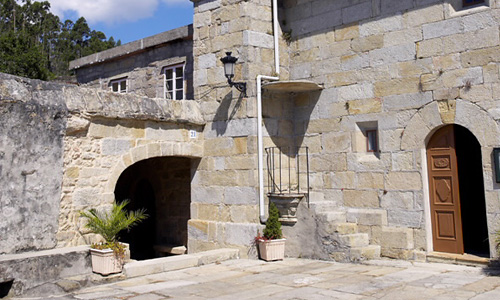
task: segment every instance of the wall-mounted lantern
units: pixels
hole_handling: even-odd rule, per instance
[[[246,82],[233,82],[232,79],[234,76],[234,66],[238,58],[231,56],[231,52],[226,52],[226,56],[220,59],[224,65],[224,68],[225,76],[228,80],[228,84],[232,87],[236,87],[236,89],[242,93],[245,98],[246,96]]]
[[[494,163],[495,172],[496,182],[499,183],[500,183],[500,148],[495,148],[493,149]]]

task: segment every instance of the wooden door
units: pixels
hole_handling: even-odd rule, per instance
[[[431,216],[434,251],[463,254],[464,251],[458,180],[457,159],[455,149],[455,142],[454,129],[453,125],[449,125],[440,129],[434,134],[429,142],[427,149],[427,160],[428,164]]]

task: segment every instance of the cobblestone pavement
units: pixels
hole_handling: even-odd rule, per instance
[[[113,300],[117,299],[138,300],[181,299],[264,299],[272,297],[274,299],[347,299],[351,300],[364,299],[427,299],[444,300],[459,299],[489,300],[500,299],[500,272],[482,268],[433,263],[414,263],[399,261],[374,261],[369,264],[348,264],[302,259],[287,259],[283,261],[266,263],[262,261],[241,259],[221,263],[145,276],[125,280],[113,283],[85,288],[63,296],[55,296],[50,299],[100,299]]]

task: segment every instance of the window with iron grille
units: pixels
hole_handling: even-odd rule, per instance
[[[167,99],[177,100],[181,100],[185,99],[185,89],[184,68],[184,64],[177,64],[179,65],[168,66],[163,68],[162,73],[164,76],[164,98]]]

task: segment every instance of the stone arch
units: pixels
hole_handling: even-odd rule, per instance
[[[410,120],[404,130],[401,140],[401,150],[409,150],[424,149],[429,138],[436,130],[445,125],[450,124],[457,124],[469,129],[478,140],[482,147],[490,147],[500,145],[500,132],[497,122],[492,118],[490,114],[476,104],[463,100],[457,99],[457,100],[437,102],[437,101],[432,102],[419,109]]]
[[[114,199],[114,190],[117,182],[122,172],[130,166],[140,161],[145,160],[150,158],[174,156],[180,157],[201,158],[203,154],[203,150],[202,145],[193,143],[179,142],[163,142],[161,143],[152,143],[135,147],[130,150],[125,154],[121,158],[114,166],[111,170],[105,190],[105,194],[104,195],[106,199]]]

